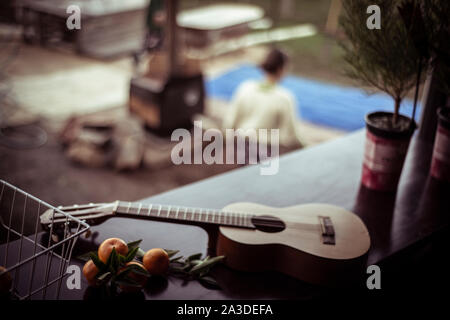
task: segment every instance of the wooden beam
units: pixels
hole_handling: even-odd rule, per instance
[[[178,5],[178,0],[167,0],[166,3],[167,7],[166,32],[167,45],[169,58],[169,76],[176,76],[177,72],[178,60],[178,40],[177,42],[178,35],[177,24],[176,20]]]
[[[339,20],[339,16],[342,8],[342,4],[341,0],[332,0],[331,4],[330,5],[328,16],[326,24],[325,29],[326,32],[333,35],[337,32]]]

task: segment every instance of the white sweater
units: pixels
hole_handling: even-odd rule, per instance
[[[233,97],[230,108],[224,119],[224,128],[261,129],[279,129],[280,145],[291,148],[302,146],[298,133],[295,110],[295,101],[291,93],[280,86],[256,81],[246,81],[240,85]]]

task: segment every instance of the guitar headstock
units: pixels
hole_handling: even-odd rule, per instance
[[[76,217],[77,219],[86,221],[90,226],[99,224],[115,214],[117,207],[118,201],[110,203],[100,203],[94,204],[92,203],[83,205],[61,206],[56,208],[59,210],[50,209],[44,212],[40,217],[40,222],[43,228],[49,230],[53,224],[53,229],[59,229],[64,227],[69,222],[69,227],[73,227],[76,222],[67,220],[67,216],[58,211],[61,211],[68,214],[73,217]]]

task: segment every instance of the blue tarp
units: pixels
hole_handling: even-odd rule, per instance
[[[281,85],[289,90],[294,95],[302,119],[317,124],[335,128],[347,131],[351,131],[359,129],[365,126],[364,117],[369,112],[382,110],[389,111],[393,111],[394,105],[393,99],[390,96],[380,93],[369,95],[363,89],[352,87],[348,87],[325,83],[295,76],[288,76],[283,79]],[[221,98],[229,101],[241,82],[251,79],[261,79],[263,75],[258,67],[250,65],[242,65],[211,80],[207,81],[206,86],[207,95],[211,97]],[[413,101],[405,99],[402,103],[400,113],[410,116],[412,115]],[[416,122],[420,113],[420,105],[418,104],[416,115]]]

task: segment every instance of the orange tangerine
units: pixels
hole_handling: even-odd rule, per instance
[[[155,248],[146,252],[143,258],[143,264],[145,268],[150,274],[155,275],[161,275],[167,272],[169,265],[170,260],[168,255],[166,251],[160,248]]]
[[[8,294],[9,290],[11,289],[12,281],[11,275],[7,272],[5,272],[6,270],[7,269],[2,266],[0,266],[0,296],[2,296]]]
[[[106,263],[113,249],[114,247],[116,252],[117,253],[121,255],[126,256],[128,252],[128,247],[126,243],[121,239],[117,238],[109,238],[102,242],[98,249],[98,256],[101,261],[105,263]]]
[[[88,282],[90,286],[95,286],[97,285],[97,281],[96,277],[99,271],[99,270],[92,260],[90,260],[84,265],[83,269],[83,273]]]

